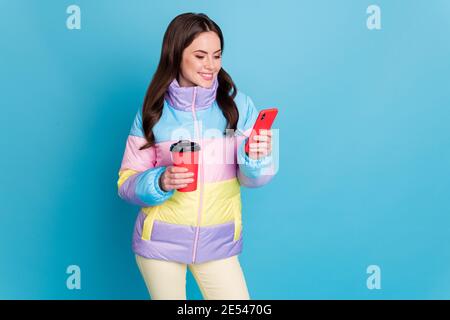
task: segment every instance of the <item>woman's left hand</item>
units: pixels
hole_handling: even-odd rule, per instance
[[[266,156],[270,155],[272,151],[272,134],[271,130],[265,130],[261,129],[259,132],[259,135],[254,135],[254,140],[250,141],[249,148],[249,157],[252,159],[259,159]]]

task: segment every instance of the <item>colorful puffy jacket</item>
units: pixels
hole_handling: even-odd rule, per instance
[[[244,151],[245,139],[249,136],[258,113],[251,99],[240,92],[236,95],[235,100],[239,113],[238,129],[234,135],[224,135],[226,120],[216,101],[217,78],[211,88],[195,87],[180,87],[175,78],[168,89],[165,96],[162,116],[153,128],[156,144],[150,148],[138,150],[146,142],[142,125],[142,113],[138,111],[127,140],[118,180],[118,194],[122,199],[141,207],[135,225],[132,243],[133,252],[144,257],[190,264],[225,258],[239,254],[242,250],[242,226],[240,186],[253,187],[261,186],[269,182],[275,173],[274,155],[275,147],[271,155],[258,159],[250,159]],[[180,192],[176,190],[164,191],[159,187],[159,178],[167,166],[172,165],[169,145],[181,139],[189,139],[200,144],[198,183],[197,190],[190,192]]]

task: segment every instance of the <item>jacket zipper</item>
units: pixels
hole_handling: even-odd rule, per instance
[[[195,263],[196,256],[198,243],[199,232],[200,226],[201,216],[203,197],[203,177],[204,179],[203,170],[203,153],[202,138],[200,135],[200,130],[198,126],[198,123],[195,111],[195,104],[197,89],[195,86],[194,90],[192,106],[192,111],[194,122],[195,128],[197,132],[198,142],[200,146],[199,157],[199,174],[200,172],[199,191],[200,195],[199,200],[199,204],[197,218],[197,223],[193,252],[192,263]]]

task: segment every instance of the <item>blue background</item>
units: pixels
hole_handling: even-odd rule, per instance
[[[244,93],[248,94],[259,108],[276,105],[281,110],[275,126],[280,129],[280,168],[272,183],[259,189],[243,189],[244,250],[240,258],[252,299],[450,299],[450,40],[450,1],[418,1],[213,1],[0,1],[1,50],[0,54],[1,148],[0,299],[148,299],[148,295],[131,251],[131,233],[138,209],[117,197],[117,175],[132,120],[158,63],[163,34],[170,20],[182,12],[205,12],[221,26],[225,37],[224,66]],[[366,28],[366,9],[371,3],[381,6],[382,30],[372,32]],[[66,267],[73,264],[81,267],[81,290],[66,289]],[[66,29],[67,7],[73,3],[81,7],[81,30]],[[381,268],[381,290],[368,290],[366,268],[373,263]],[[196,284],[189,272],[187,286],[189,299],[202,299]]]

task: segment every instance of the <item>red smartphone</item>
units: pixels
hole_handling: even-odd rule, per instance
[[[271,108],[269,109],[265,109],[260,111],[257,119],[254,125],[251,133],[250,136],[245,145],[245,151],[248,155],[249,153],[249,144],[251,140],[253,143],[253,136],[255,135],[259,135],[259,130],[263,129],[264,130],[270,130],[273,123],[278,112],[278,108]]]

